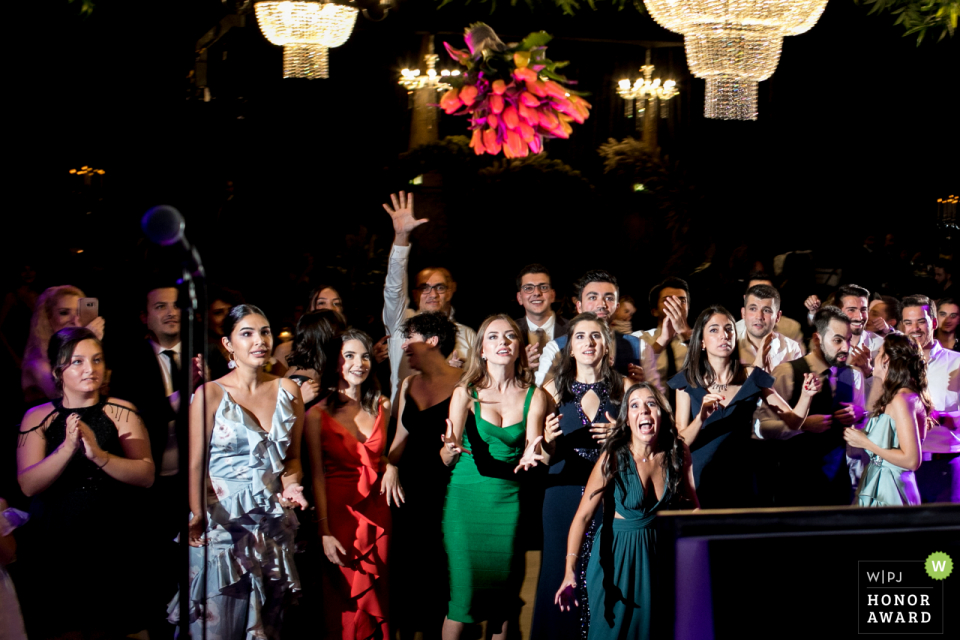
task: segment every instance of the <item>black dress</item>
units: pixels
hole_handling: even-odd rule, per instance
[[[603,382],[593,384],[573,383],[575,400],[562,403],[556,411],[561,417],[560,426],[564,435],[558,438],[547,477],[542,513],[543,533],[543,551],[532,626],[531,638],[547,640],[579,640],[587,637],[591,610],[586,591],[586,571],[595,533],[602,520],[603,508],[598,508],[593,520],[587,530],[577,563],[578,600],[581,606],[563,613],[553,600],[564,578],[568,534],[582,497],[589,476],[600,454],[600,448],[588,429],[593,422],[606,422],[605,411],[615,416],[620,408],[609,399],[609,389]],[[602,399],[597,414],[592,420],[583,413],[580,402],[584,394],[591,389]]]
[[[690,448],[695,487],[701,508],[746,508],[759,506],[759,489],[756,485],[755,461],[751,459],[754,421],[754,415],[765,389],[773,387],[774,377],[759,368],[754,368],[727,407],[722,405],[707,419]],[[690,398],[691,417],[699,413],[702,401],[709,390],[688,385],[685,373],[681,371],[668,382],[672,388],[685,391]]]
[[[139,631],[146,626],[145,607],[155,603],[144,591],[149,589],[151,579],[143,542],[147,537],[143,528],[143,506],[148,504],[146,490],[117,481],[86,458],[80,447],[50,487],[33,497],[30,509],[31,520],[20,531],[21,546],[17,585],[30,638],[50,637],[71,630],[99,630],[123,634]],[[93,406],[78,408],[63,408],[61,399],[53,400],[54,410],[32,431],[41,430],[46,440],[45,455],[49,455],[65,441],[67,417],[74,412],[92,429],[101,450],[125,458],[116,425],[103,411],[108,404],[118,410],[120,421],[129,409],[103,400]]]
[[[405,638],[420,630],[426,638],[439,638],[448,600],[448,578],[441,531],[443,508],[450,471],[443,463],[439,454],[449,412],[450,397],[421,411],[415,401],[408,393],[401,422],[409,434],[399,465],[399,479],[405,495],[405,503],[393,509],[393,534],[390,551],[392,584],[391,605],[393,625]]]

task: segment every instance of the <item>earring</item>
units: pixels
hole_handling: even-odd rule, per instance
[[[237,366],[234,352],[229,352],[229,360],[227,364],[227,365],[229,369],[233,369]]]
[[[486,356],[481,356],[481,360],[485,362],[487,360]]]

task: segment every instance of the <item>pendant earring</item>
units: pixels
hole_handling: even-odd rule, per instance
[[[229,360],[227,364],[228,368],[231,369],[235,369],[237,366],[234,352],[229,352]]]

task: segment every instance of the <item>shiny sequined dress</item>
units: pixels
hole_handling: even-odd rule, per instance
[[[297,520],[291,510],[281,507],[278,496],[282,491],[281,478],[295,420],[292,395],[278,382],[277,403],[268,432],[262,429],[252,416],[233,400],[226,389],[215,413],[210,445],[207,497],[207,547],[190,547],[190,573],[191,636],[201,638],[201,622],[205,617],[208,639],[225,640],[279,638],[283,606],[289,601],[289,594],[300,589],[293,556]],[[175,620],[178,601],[175,597],[170,606]]]
[[[577,568],[580,607],[564,612],[553,602],[564,576],[564,564],[562,560],[566,554],[568,532],[581,500],[587,481],[601,450],[589,431],[591,422],[606,422],[605,411],[615,416],[620,409],[609,400],[609,389],[605,383],[586,384],[574,382],[572,387],[576,399],[561,404],[557,409],[563,436],[558,438],[547,477],[542,513],[543,535],[543,552],[532,627],[531,638],[546,640],[582,640],[588,631],[590,606],[584,579],[587,563],[597,527],[601,523],[603,510],[600,506],[588,529],[579,553]],[[601,400],[597,415],[587,418],[580,404],[583,397],[591,389]]]
[[[143,572],[148,565],[147,551],[142,547],[144,522],[142,507],[148,504],[148,490],[125,484],[111,477],[77,450],[58,478],[44,491],[34,496],[30,506],[30,520],[17,532],[20,543],[17,562],[11,567],[16,570],[17,590],[30,638],[54,637],[69,631],[123,635],[141,630],[145,625],[144,598],[129,585],[143,585]],[[122,422],[130,410],[103,399],[93,406],[65,409],[60,398],[52,401],[53,409],[35,429],[41,431],[45,440],[45,456],[52,453],[65,441],[67,417],[74,412],[91,428],[101,449],[113,455],[125,457],[117,427],[110,415]],[[91,611],[102,610],[105,602],[109,604],[111,616],[90,616]]]
[[[868,451],[869,463],[865,466],[857,493],[856,504],[863,507],[920,505],[920,497],[915,478],[914,472],[895,465]],[[898,449],[900,445],[897,435],[895,421],[887,414],[871,417],[864,430],[865,435],[875,444],[884,449]]]
[[[673,496],[668,494],[664,481],[664,494],[658,501],[652,489],[646,493],[639,478],[633,458],[628,453],[626,462],[614,479],[612,488],[616,513],[624,518],[617,518],[611,513],[607,513],[597,534],[587,568],[587,590],[590,600],[590,623],[588,640],[647,640],[664,637],[662,633],[657,633],[656,600],[659,589],[656,567],[656,534],[654,523],[657,511],[671,502]],[[563,559],[558,558],[554,563],[563,566]]]
[[[363,443],[327,413],[322,412],[321,441],[326,489],[328,525],[331,533],[348,552],[344,567],[327,563],[324,579],[324,604],[327,639],[360,640],[370,638],[389,638],[387,565],[389,541],[392,526],[390,508],[380,490],[381,459],[386,443],[386,416],[381,405],[372,434]]]
[[[449,565],[450,597],[447,618],[466,623],[512,619],[520,609],[519,595],[523,574],[523,554],[519,544],[520,480],[513,471],[524,451],[527,413],[535,389],[531,387],[527,393],[522,420],[514,425],[500,427],[483,420],[481,403],[476,399],[473,414],[467,416],[462,445],[473,453],[462,453],[453,469],[445,500],[442,528]]]

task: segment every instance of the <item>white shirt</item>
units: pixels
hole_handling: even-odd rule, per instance
[[[852,346],[857,346],[864,345],[869,348],[871,356],[871,362],[875,359],[878,352],[884,341],[883,337],[868,330],[864,329],[857,344]]]
[[[409,308],[408,281],[407,271],[409,258],[410,246],[400,246],[394,245],[390,253],[384,289],[384,300],[383,319],[386,330],[390,337],[388,344],[391,373],[391,399],[396,404],[396,395],[401,381],[413,373],[402,347],[404,337],[402,329],[407,319],[418,313]],[[454,351],[462,361],[467,362],[476,338],[476,331],[459,323],[455,323],[457,327],[456,346]]]
[[[940,412],[955,412],[960,410],[960,353],[945,349],[935,339],[928,355],[927,366],[927,374],[928,390],[934,409]],[[960,452],[960,433],[939,425],[931,428],[922,444],[922,452],[927,453],[951,453]]]
[[[180,393],[173,390],[173,374],[169,358],[161,352],[168,350],[173,351],[178,367],[182,367],[181,348],[181,343],[166,349],[154,341],[149,340],[159,363],[164,383],[166,395],[175,413],[179,410]],[[160,476],[172,476],[178,474],[179,455],[176,434],[176,419],[168,422],[168,438],[160,462]]]
[[[658,373],[659,387],[663,393],[667,393],[667,377],[668,363],[667,359],[670,349],[665,349],[656,355],[656,368]],[[670,344],[675,358],[674,362],[677,373],[683,369],[687,351],[687,345],[682,342],[679,336],[675,335]],[[649,345],[651,353],[655,353],[653,347],[661,333],[661,326],[644,331],[636,331],[632,335],[638,337]]]
[[[542,386],[548,375],[554,367],[559,365],[562,359],[562,352],[555,338],[545,345],[539,361],[539,368],[535,374],[536,386]],[[640,354],[640,364],[644,371],[645,380],[662,389],[663,385],[657,370],[654,351],[642,338],[639,342]]]
[[[797,342],[779,333],[774,330],[769,353],[770,367],[771,371],[782,363],[792,361],[803,357],[802,350]],[[749,340],[746,334],[744,320],[739,320],[736,325],[738,340],[739,357],[742,363],[748,366],[753,366],[758,351]]]
[[[528,334],[528,344],[539,344],[539,339],[536,332],[539,329],[543,331],[546,337],[547,341],[551,341],[555,338],[554,333],[556,322],[556,314],[552,314],[545,323],[539,327],[532,322],[529,317],[526,317],[526,322],[529,329]]]

